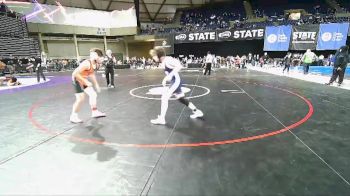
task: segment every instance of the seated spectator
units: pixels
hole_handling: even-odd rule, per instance
[[[8,8],[3,1],[2,3],[1,1],[0,8],[0,14],[3,13],[4,13],[8,12]]]
[[[10,9],[7,13],[8,16],[13,18],[17,18],[16,12],[15,12],[11,10]]]
[[[6,67],[6,64],[0,60],[0,75],[4,75],[4,73],[3,73]]]
[[[6,81],[6,77],[2,76],[0,78],[0,86],[2,86],[4,81]]]
[[[324,55],[320,55],[318,58],[318,66],[323,66],[324,64]]]
[[[241,59],[238,54],[235,58],[235,66],[236,68],[240,68],[241,64]]]

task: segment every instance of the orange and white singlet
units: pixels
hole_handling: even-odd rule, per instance
[[[89,69],[87,69],[80,71],[81,76],[86,79],[89,78],[87,77],[91,75],[95,72],[94,71],[92,64],[90,60],[87,60],[89,63],[90,64]],[[79,80],[77,77],[76,79],[79,83],[84,85],[84,82]],[[85,62],[86,61],[82,62],[85,63]]]

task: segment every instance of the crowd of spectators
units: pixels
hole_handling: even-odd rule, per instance
[[[4,58],[0,57],[0,61],[3,66],[0,66],[0,75],[10,74],[25,73],[30,73],[35,72],[36,68],[36,66],[40,60],[40,58],[38,57],[22,57],[24,58],[13,57],[11,54],[9,58]],[[46,71],[60,71],[71,70],[75,69],[78,65],[78,61],[73,59],[48,59],[46,64],[44,65],[43,66]]]
[[[254,54],[250,53],[245,55],[238,55],[222,56],[218,55],[214,56],[213,68],[246,68],[248,64],[252,66],[256,66],[264,68],[274,67],[281,66],[285,63],[283,58],[273,58],[268,55],[268,53],[260,54]],[[139,57],[133,57],[123,62],[130,65],[132,69],[152,69],[161,68],[151,58]],[[184,67],[190,67],[191,64],[196,64],[200,66],[204,66],[206,57],[204,56],[184,55],[180,55],[176,57],[181,62]],[[333,59],[333,55],[331,54],[327,56],[321,55],[317,56],[312,65],[319,66],[332,66]],[[304,53],[291,53],[291,66],[299,66],[303,64],[302,59]]]
[[[0,5],[0,15],[3,15],[18,19],[22,19],[23,17],[23,15],[19,13],[15,12],[7,7],[7,5],[3,2],[1,2]]]
[[[312,1],[282,6],[280,5],[273,6],[269,5],[255,5],[256,9],[252,10],[255,17],[265,17],[267,21],[259,22],[253,22],[249,21],[242,6],[234,7],[230,6],[222,7],[209,7],[192,9],[182,12],[182,14],[179,27],[173,28],[165,28],[164,25],[156,26],[150,25],[141,29],[141,34],[158,34],[173,33],[197,31],[222,29],[245,28],[263,27],[277,25],[298,25],[309,24],[332,23],[350,22],[350,17],[336,17],[336,10],[329,7],[317,0]],[[293,18],[289,15],[284,13],[284,9],[294,9],[298,8],[307,11],[301,15],[300,18]],[[342,7],[342,12],[348,12],[348,8]]]
[[[269,57],[268,52],[261,55],[250,53],[246,55],[242,55],[222,56],[215,56],[213,66],[215,68],[246,68],[248,63],[252,66],[265,67],[265,68],[270,67],[280,66],[284,62],[283,58],[273,58]],[[201,57],[196,57],[192,55],[186,56],[180,55],[179,59],[186,67],[190,64],[204,64],[205,56]],[[318,56],[313,65],[324,66],[332,66],[332,62],[333,54],[326,57],[322,54]],[[303,53],[292,53],[292,66],[300,66],[302,63],[302,59]]]

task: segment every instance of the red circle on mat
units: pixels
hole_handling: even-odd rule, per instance
[[[120,147],[148,148],[164,148],[187,147],[198,147],[220,145],[238,143],[244,142],[261,139],[273,136],[287,131],[297,127],[306,122],[312,115],[314,111],[313,105],[309,100],[302,96],[294,92],[281,88],[263,84],[259,84],[259,85],[280,90],[296,96],[298,97],[306,103],[308,107],[308,113],[299,121],[278,130],[274,130],[267,133],[248,137],[233,139],[217,141],[205,142],[194,143],[160,144],[121,144],[102,141],[91,139],[86,139],[72,136],[62,135],[66,137],[71,140],[95,144],[101,144]],[[55,132],[49,129],[34,119],[33,114],[34,110],[40,107],[46,101],[50,99],[47,98],[33,104],[28,112],[28,116],[33,125],[39,129],[46,133],[52,134],[56,134]]]

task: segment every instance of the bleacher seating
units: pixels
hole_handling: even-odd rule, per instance
[[[35,42],[33,38],[26,38],[6,37],[0,37],[0,45],[3,47],[0,47],[0,56],[5,57],[3,58],[8,58],[10,55],[18,57],[30,57],[38,55],[38,44],[36,43]]]
[[[229,26],[229,22],[232,21],[241,20],[245,18],[245,13],[244,8],[242,3],[229,4],[219,5],[209,7],[205,7],[187,10],[183,12],[181,19],[181,25],[185,26],[193,26],[197,30],[211,29],[228,28]]]
[[[340,6],[347,9],[348,12],[350,9],[350,1],[348,0],[336,0],[338,1]]]
[[[0,22],[1,26],[0,31],[0,57],[7,58],[11,56],[16,57],[27,57],[36,56],[40,54],[38,40],[29,37],[26,22],[21,19],[22,18],[20,14],[15,13],[14,17],[4,13],[0,15]]]
[[[163,27],[142,29],[142,34],[157,34],[172,33],[196,31],[218,29],[241,28],[264,28],[265,26],[280,25],[296,25],[309,24],[332,23],[350,22],[350,17],[336,17],[335,9],[330,6],[325,0],[267,0],[250,0],[255,17],[263,17],[267,19],[267,21],[253,23],[247,20],[245,10],[243,6],[243,1],[241,2],[230,3],[209,5],[202,7],[183,10],[180,20],[180,27],[174,28],[165,28]],[[305,10],[302,14],[300,19],[296,20],[290,20],[286,14],[285,16],[285,10],[293,10],[291,9]],[[341,7],[350,9],[350,0],[338,0]]]
[[[26,23],[23,21],[22,20],[11,17],[9,17],[4,15],[0,15],[0,22],[1,26],[0,31],[0,35],[3,35],[13,37],[22,37],[20,38],[28,37],[28,31],[27,33]]]
[[[309,1],[301,0],[271,0],[267,1],[263,0],[259,0],[255,1],[251,1],[254,10],[259,10],[260,15],[259,16],[265,15],[266,16],[283,16],[284,14],[284,10],[297,9],[303,9],[307,12],[311,14],[323,14],[327,13],[328,9],[327,4],[322,0],[307,0]]]

